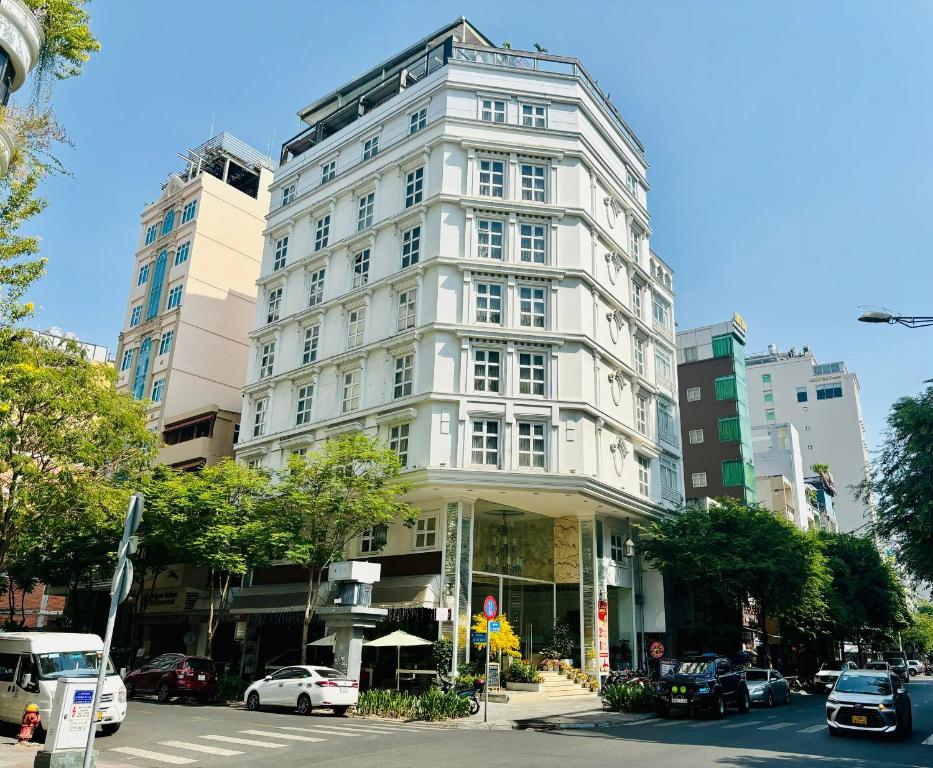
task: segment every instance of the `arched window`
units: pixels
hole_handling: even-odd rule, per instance
[[[140,348],[134,379],[132,394],[133,398],[138,400],[144,398],[146,380],[149,366],[152,345],[152,341],[151,337],[146,337]]]
[[[161,294],[163,286],[167,262],[167,251],[162,249],[155,263],[155,268],[151,286],[147,308],[146,320],[153,318],[159,311],[161,303]]]

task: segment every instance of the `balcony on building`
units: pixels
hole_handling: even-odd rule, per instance
[[[38,59],[45,40],[39,18],[20,0],[1,0],[0,5],[0,105],[7,107],[12,93],[21,88]],[[0,122],[0,174],[7,172],[14,149],[12,137],[6,127]],[[3,123],[9,118],[5,117]]]

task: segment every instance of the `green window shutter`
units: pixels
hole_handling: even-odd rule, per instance
[[[733,356],[733,337],[730,335],[722,335],[724,336],[713,337],[712,342],[713,354],[714,358],[730,357]]]
[[[730,376],[722,377],[716,379],[715,384],[716,400],[733,400],[737,399],[737,391],[735,374]]]
[[[752,489],[756,489],[757,484],[755,467],[752,461],[746,461],[744,464],[744,483],[747,488]]]
[[[739,417],[726,417],[718,419],[719,437],[721,442],[737,441],[741,439],[740,422]]]
[[[731,486],[744,486],[745,483],[743,462],[740,460],[730,460],[722,462],[723,485],[728,487]]]

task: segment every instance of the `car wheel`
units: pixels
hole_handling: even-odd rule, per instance
[[[747,688],[743,688],[740,693],[738,706],[737,708],[740,713],[745,714],[749,712],[751,708],[750,696]]]
[[[769,689],[766,703],[768,708],[772,708],[774,705],[774,698],[773,691]]]
[[[669,718],[671,714],[670,709],[667,705],[660,702],[656,704],[655,710],[658,717],[663,718]]]
[[[726,707],[725,702],[722,696],[718,695],[714,701],[713,710],[713,716],[717,719],[721,719],[725,717],[726,713]]]
[[[346,716],[346,714],[349,708],[348,706],[334,706],[333,711],[334,715],[340,717]]]
[[[312,711],[312,705],[310,697],[306,694],[302,694],[297,701],[297,710],[300,715],[309,715]]]
[[[246,703],[246,707],[248,711],[260,711],[260,701],[258,693],[256,691],[252,691],[247,697]]]
[[[101,727],[101,732],[103,736],[110,736],[116,733],[120,729],[121,723],[112,723],[110,724],[103,724]]]
[[[157,690],[157,698],[160,703],[168,703],[170,699],[170,693],[167,682],[163,681],[159,686]]]

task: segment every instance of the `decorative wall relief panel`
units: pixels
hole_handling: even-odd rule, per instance
[[[577,517],[562,517],[553,521],[554,537],[554,580],[558,583],[568,583],[579,584],[580,576],[579,526]]]

